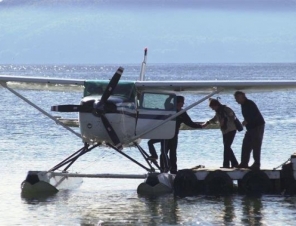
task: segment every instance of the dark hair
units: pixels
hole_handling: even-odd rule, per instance
[[[222,105],[217,99],[209,98],[209,105],[210,107],[217,106],[222,106]]]
[[[178,96],[176,97],[177,103],[184,102],[184,98],[185,100],[184,96]]]
[[[235,97],[239,95],[243,95],[245,98],[245,93],[241,91],[236,91],[234,94]]]

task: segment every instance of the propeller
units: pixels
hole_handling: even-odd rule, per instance
[[[116,72],[111,79],[102,95],[100,100],[99,102],[92,105],[59,105],[53,106],[51,107],[51,111],[63,112],[81,112],[85,113],[89,112],[89,113],[93,112],[99,117],[101,117],[101,119],[106,130],[114,145],[120,150],[122,150],[122,146],[118,137],[115,131],[109,121],[105,115],[106,104],[108,99],[113,93],[113,92],[117,85],[120,79],[124,69],[121,67],[119,67]]]
[[[105,90],[102,95],[100,102],[98,103],[96,107],[98,108],[105,104],[107,100],[112,94],[118,83],[120,79],[123,72],[123,68],[121,67],[118,68],[118,69],[111,79]]]
[[[107,132],[113,143],[115,147],[116,147],[121,151],[123,148],[119,139],[115,131],[109,121],[103,113],[101,116],[101,119]]]
[[[56,105],[58,106],[53,106],[51,107],[51,111],[64,112],[92,112],[93,108],[92,106],[82,105]]]

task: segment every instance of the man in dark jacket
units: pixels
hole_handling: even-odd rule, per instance
[[[175,133],[174,137],[168,140],[167,139],[165,144],[166,150],[166,152],[169,152],[170,169],[170,173],[175,174],[177,173],[177,151],[178,139],[178,135],[181,123],[183,123],[188,126],[194,128],[202,128],[202,126],[192,121],[187,112],[185,112],[180,115],[176,117],[176,126]],[[184,104],[185,97],[181,96],[177,96],[177,112],[181,111]],[[162,161],[160,165],[163,165]],[[162,158],[163,157],[159,158],[162,159]]]
[[[158,158],[158,156],[155,149],[154,144],[157,143],[161,143],[161,147],[162,151],[164,149],[165,141],[166,140],[156,139],[150,139],[147,144],[148,144],[149,151],[151,155],[146,159],[149,160],[156,161]],[[164,104],[164,108],[167,110],[174,110],[174,103],[173,105],[172,100],[174,100],[175,95],[170,95],[166,100]],[[166,166],[167,168],[167,165]]]
[[[257,106],[253,101],[248,99],[244,93],[240,91],[236,91],[234,94],[235,99],[241,106],[242,114],[245,120],[241,123],[246,127],[246,132],[243,141],[242,147],[241,162],[238,167],[241,168],[247,168],[250,159],[250,155],[253,149],[253,153],[254,163],[250,168],[256,170],[260,170],[260,164],[261,148],[264,132],[265,123],[264,119]]]

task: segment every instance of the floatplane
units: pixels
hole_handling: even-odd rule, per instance
[[[145,181],[138,186],[138,193],[160,193],[173,191],[173,182],[176,175],[168,173],[169,167],[166,153],[164,157],[165,167],[161,168],[157,161],[149,161],[147,152],[140,145],[142,139],[169,139],[174,136],[176,124],[176,117],[220,92],[229,90],[262,89],[277,89],[296,88],[296,80],[258,81],[243,80],[187,81],[145,81],[145,74],[147,49],[145,49],[143,63],[138,81],[120,81],[124,68],[119,67],[111,79],[107,80],[88,81],[76,79],[66,79],[22,76],[0,76],[0,84],[5,88],[48,117],[81,139],[84,146],[47,171],[29,171],[26,178],[22,184],[22,192],[56,192],[67,187],[73,181],[82,180],[83,177],[94,178],[125,178],[144,179]],[[78,112],[78,120],[73,120],[58,118],[44,110],[23,96],[10,86],[11,83],[57,84],[64,85],[76,85],[84,87],[84,94],[79,104],[56,105],[51,107],[51,111],[58,112]],[[147,174],[91,174],[71,173],[70,168],[80,157],[94,149],[103,146],[108,146],[128,159],[147,171]],[[177,113],[176,109],[176,97],[179,93],[190,91],[208,91],[203,97]],[[135,147],[143,158],[143,163],[136,160],[123,151],[127,147]],[[164,104],[169,97],[172,108],[167,109]],[[194,176],[201,180],[206,178],[204,171],[200,175]],[[79,126],[80,134],[70,127]],[[192,173],[184,178],[192,177]],[[185,182],[183,177],[181,181]]]

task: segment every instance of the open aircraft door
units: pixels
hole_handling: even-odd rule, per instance
[[[170,139],[175,135],[176,119],[170,120],[158,127],[157,126],[161,124],[171,116],[176,114],[176,95],[172,93],[158,92],[143,92],[140,98],[140,102],[138,107],[138,111],[136,127],[136,135],[144,134],[140,138],[147,139]],[[155,127],[156,128],[146,133],[144,133],[148,130]]]

